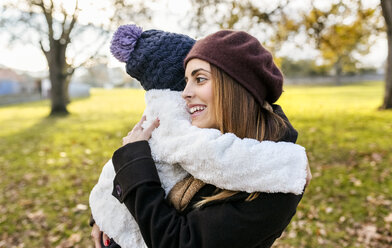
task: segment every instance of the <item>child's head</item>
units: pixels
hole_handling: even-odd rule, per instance
[[[135,25],[123,25],[114,33],[111,44],[111,53],[119,60],[126,63],[126,69],[128,74],[139,81],[145,90],[156,89],[169,89],[178,91],[182,91],[185,87],[183,61],[185,57],[195,42],[195,40],[185,35],[156,30],[150,30],[144,31]]]

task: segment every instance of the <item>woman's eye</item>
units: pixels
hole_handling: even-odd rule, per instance
[[[197,83],[200,83],[206,81],[204,80],[208,80],[206,78],[202,77],[197,77],[196,79]]]

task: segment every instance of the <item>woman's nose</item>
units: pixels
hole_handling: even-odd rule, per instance
[[[191,88],[190,84],[187,84],[185,88],[182,93],[182,96],[185,100],[188,99],[192,98],[194,94],[193,95],[192,86]]]

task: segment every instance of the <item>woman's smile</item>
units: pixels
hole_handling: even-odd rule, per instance
[[[188,104],[189,113],[191,114],[191,118],[194,119],[199,116],[203,114],[203,112],[204,114],[207,107],[206,105],[190,104],[189,106]]]

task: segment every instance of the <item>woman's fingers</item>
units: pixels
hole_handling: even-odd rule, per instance
[[[146,116],[144,115],[143,115],[140,121],[135,125],[134,129],[137,128],[138,128],[142,129],[142,125],[145,120],[146,120]]]
[[[144,130],[143,129],[144,135],[144,137],[147,141],[151,136],[152,132],[159,126],[160,122],[158,118],[156,118],[150,126]]]
[[[146,120],[146,116],[142,116],[141,120],[137,123],[134,126],[130,132],[129,131],[127,135],[129,135],[133,132],[140,131],[144,130],[143,129],[142,125],[145,120]]]
[[[110,239],[104,232],[102,238],[103,239],[103,243],[105,246],[109,246],[110,242]]]
[[[140,122],[137,123],[131,132],[128,133],[126,137],[123,138],[123,145],[143,140],[147,140],[150,138],[153,131],[153,130],[159,126],[159,119],[157,118],[153,121],[151,125],[145,129],[144,129],[141,127],[142,123],[147,119],[145,118],[147,117],[143,116]]]
[[[100,241],[101,233],[100,229],[99,228],[96,224],[94,224],[91,232],[91,235],[93,239],[95,246],[95,248],[102,248],[101,245]]]

